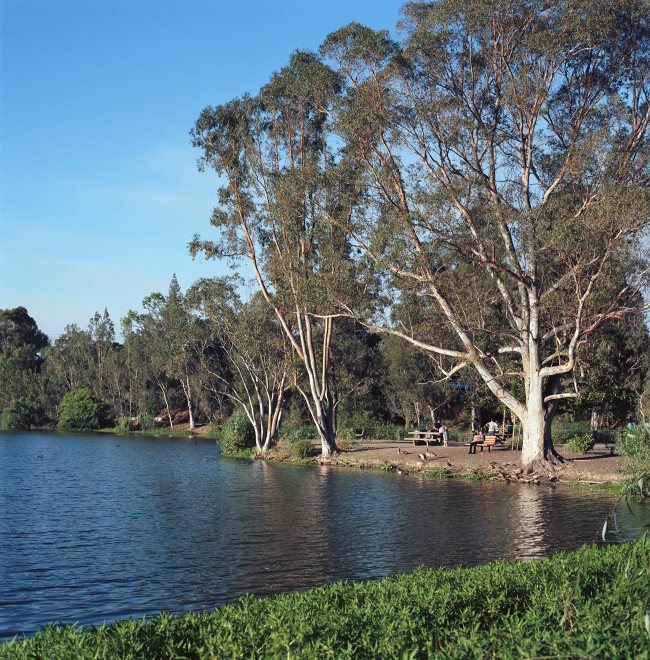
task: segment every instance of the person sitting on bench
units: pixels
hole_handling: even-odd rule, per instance
[[[469,450],[469,454],[476,454],[476,448],[478,444],[482,444],[485,439],[485,435],[481,429],[479,432],[469,444],[470,445]]]

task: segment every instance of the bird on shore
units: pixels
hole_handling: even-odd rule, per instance
[[[426,456],[429,458],[436,458],[436,454],[427,450],[426,452]]]
[[[398,468],[397,470],[397,474],[400,475],[404,474],[403,473],[403,470],[402,470]]]
[[[418,456],[419,459],[426,462],[427,459],[425,455],[421,453]]]

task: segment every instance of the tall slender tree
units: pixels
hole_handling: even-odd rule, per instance
[[[357,204],[353,170],[329,142],[326,127],[328,115],[320,109],[329,105],[339,88],[339,77],[312,54],[297,52],[292,57],[289,65],[274,75],[256,98],[236,99],[225,105],[204,110],[191,133],[194,146],[202,150],[200,166],[214,169],[224,183],[219,192],[220,205],[213,214],[212,223],[221,233],[217,242],[203,240],[196,236],[190,247],[191,252],[248,261],[251,265],[260,291],[272,308],[301,366],[305,379],[297,377],[293,383],[303,396],[320,437],[323,455],[337,451],[335,436],[335,400],[330,381],[331,347],[336,309],[331,303],[356,280],[350,273],[352,266],[346,229]],[[324,216],[337,218],[337,225],[323,222]]]

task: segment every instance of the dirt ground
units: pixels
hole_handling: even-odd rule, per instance
[[[479,473],[493,475],[496,480],[570,483],[577,481],[592,484],[620,484],[622,477],[617,471],[624,459],[611,455],[609,449],[595,449],[585,454],[559,450],[566,462],[546,474],[521,475],[521,451],[498,448],[470,454],[467,446],[453,443],[448,447],[440,446],[426,447],[422,445],[414,446],[405,442],[375,441],[366,441],[341,452],[339,456],[325,460],[318,457],[319,462],[342,465],[352,465],[362,467],[383,467],[405,472],[416,472],[424,470],[441,469],[452,475]]]
[[[389,469],[396,472],[411,473],[427,470],[443,470],[450,476],[478,474],[492,475],[495,480],[543,483],[543,482],[599,484],[619,485],[623,476],[617,471],[625,459],[611,454],[608,448],[597,446],[586,454],[571,452],[561,446],[557,449],[566,461],[551,472],[528,475],[521,474],[521,451],[498,448],[478,450],[476,454],[469,454],[467,445],[453,442],[447,447],[437,445],[428,448],[423,445],[414,446],[406,442],[397,442],[381,440],[370,440],[351,444],[349,448],[342,451],[337,456],[325,459],[318,455],[311,460],[316,463],[346,466]],[[315,450],[320,451],[320,444],[315,442]],[[202,429],[198,428],[196,432],[200,434]]]

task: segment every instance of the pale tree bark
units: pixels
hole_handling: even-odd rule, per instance
[[[321,208],[327,208],[338,217],[349,217],[349,209],[354,203],[355,188],[341,177],[336,178],[336,159],[326,141],[324,130],[325,116],[315,107],[333,94],[338,85],[337,76],[310,53],[294,53],[288,67],[275,74],[256,99],[235,100],[224,106],[205,109],[192,132],[194,146],[202,149],[201,167],[209,166],[223,177],[222,197],[224,201],[213,217],[213,224],[222,230],[219,242],[204,241],[196,237],[190,245],[190,252],[249,261],[259,289],[272,309],[301,367],[301,374],[294,381],[304,398],[319,435],[323,456],[338,452],[335,437],[335,403],[330,385],[330,353],[334,315],[329,313],[332,297],[328,290],[343,277],[340,266],[344,262],[349,246],[346,234],[337,229],[330,230],[330,237],[322,236]],[[336,250],[334,233],[342,238]]]
[[[364,173],[369,211],[351,230],[356,246],[370,258],[397,300],[404,293],[435,304],[455,339],[443,345],[436,336],[419,335],[376,317],[372,322],[343,300],[343,310],[375,330],[391,333],[439,357],[446,379],[468,367],[474,368],[492,394],[518,417],[523,427],[522,463],[531,470],[557,462],[549,428],[560,400],[578,395],[563,389],[575,368],[577,348],[604,322],[643,310],[641,294],[648,278],[642,239],[650,220],[647,186],[650,155],[640,136],[647,136],[650,69],[648,62],[647,3],[633,1],[616,16],[604,3],[547,6],[540,3],[475,3],[471,23],[455,2],[407,4],[402,25],[404,45],[354,23],[330,35],[320,51],[334,62],[348,83],[344,101],[326,109]],[[521,383],[525,400],[519,401],[507,388],[513,378]]]

